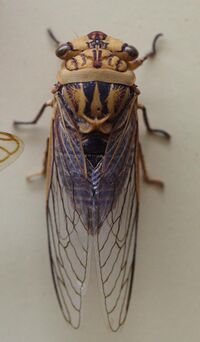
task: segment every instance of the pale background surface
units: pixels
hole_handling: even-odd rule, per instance
[[[165,180],[166,186],[164,193],[142,184],[137,261],[134,288],[128,318],[124,327],[120,332],[112,334],[105,326],[94,273],[92,274],[89,292],[86,298],[85,314],[80,330],[74,331],[64,322],[59,309],[52,284],[48,256],[44,204],[44,184],[42,180],[32,184],[26,184],[25,175],[40,169],[50,122],[50,109],[36,127],[19,129],[18,133],[25,142],[25,151],[17,162],[0,174],[0,215],[1,219],[0,238],[0,342],[60,342],[64,341],[77,342],[123,341],[132,342],[197,342],[200,338],[200,158],[199,150],[200,132],[200,84],[199,80],[200,70],[200,2],[196,0],[176,0],[172,1],[148,0],[54,1],[0,0],[0,126],[1,130],[14,131],[11,124],[14,119],[32,119],[44,101],[49,99],[51,90],[59,63],[54,54],[53,46],[44,31],[50,26],[61,41],[66,41],[78,35],[98,29],[135,45],[142,54],[147,51],[154,35],[162,31],[165,35],[159,46],[159,53],[156,59],[145,64],[137,74],[137,83],[142,93],[141,97],[148,109],[152,125],[163,128],[171,132],[173,138],[170,144],[149,136],[144,132],[142,124],[141,139],[151,175]]]

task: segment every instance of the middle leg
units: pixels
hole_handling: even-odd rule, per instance
[[[161,188],[165,187],[164,186],[164,183],[162,181],[158,180],[152,179],[149,177],[145,162],[144,156],[142,150],[141,144],[139,142],[139,160],[140,160],[143,173],[143,178],[145,182],[151,185],[157,186]]]
[[[147,111],[145,106],[141,104],[138,104],[138,109],[140,109],[142,111],[144,123],[148,132],[152,134],[157,134],[161,135],[168,140],[171,138],[170,134],[167,132],[161,129],[157,129],[151,128],[147,114]]]

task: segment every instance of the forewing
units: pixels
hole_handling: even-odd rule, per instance
[[[133,120],[131,125],[131,116],[127,126],[132,131],[132,135],[131,143],[123,153],[129,156],[128,162],[123,168],[128,168],[128,172],[124,172],[120,171],[121,177],[125,177],[125,182],[117,200],[113,197],[113,204],[108,214],[101,227],[97,232],[96,239],[96,249],[97,265],[100,282],[104,300],[104,304],[109,325],[113,331],[117,331],[124,322],[127,314],[131,295],[135,264],[137,232],[138,214],[138,187],[137,183],[138,175],[138,162],[137,158],[138,138],[138,133],[137,122]],[[119,147],[111,153],[120,155],[121,147],[123,150],[125,146]],[[116,190],[121,179],[113,179]],[[110,165],[110,168],[117,166],[117,157],[115,162],[114,160],[114,165]],[[130,134],[125,127],[126,131],[126,136]],[[112,195],[116,197],[117,193]]]
[[[89,270],[90,236],[86,227],[81,219],[80,215],[76,208],[76,201],[74,197],[74,190],[77,179],[72,176],[73,170],[76,172],[78,167],[75,162],[80,157],[76,153],[76,148],[73,139],[73,135],[67,138],[71,139],[70,144],[74,145],[73,154],[69,153],[70,148],[67,141],[62,137],[62,132],[56,129],[56,122],[53,129],[52,150],[50,185],[48,193],[47,208],[47,220],[49,239],[49,246],[51,266],[54,284],[60,306],[65,319],[75,328],[79,327],[81,318],[82,300],[86,290],[87,280],[87,275]],[[83,176],[83,182],[82,186],[85,187]]]
[[[11,163],[16,160],[23,150],[23,143],[19,138],[12,134],[4,132],[0,132],[0,170],[7,166]]]
[[[78,328],[80,324],[81,312],[83,295],[86,289],[90,255],[90,239],[94,240],[97,259],[97,267],[104,299],[106,312],[110,327],[115,331],[123,324],[127,314],[131,293],[134,270],[137,228],[138,208],[137,169],[137,154],[138,138],[137,119],[133,109],[135,101],[131,101],[126,110],[118,122],[109,140],[103,162],[103,170],[99,180],[98,196],[97,201],[99,207],[95,207],[95,212],[91,211],[91,185],[84,173],[84,157],[78,136],[74,129],[73,118],[67,105],[58,97],[59,108],[54,121],[50,147],[51,155],[49,166],[50,174],[47,208],[47,220],[49,236],[49,244],[52,274],[57,295],[64,317],[73,327]]]

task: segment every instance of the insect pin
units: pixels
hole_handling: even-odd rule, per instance
[[[44,167],[42,174],[46,175],[47,194],[46,209],[51,270],[57,298],[65,320],[75,328],[80,327],[83,299],[89,276],[89,265],[93,254],[95,254],[97,273],[108,324],[113,331],[117,331],[124,322],[126,318],[130,302],[134,275],[138,224],[139,202],[139,164],[141,164],[145,181],[163,187],[163,182],[149,179],[139,139],[138,124],[138,111],[142,111],[145,124],[148,132],[162,135],[169,140],[169,134],[162,130],[151,128],[145,107],[138,102],[139,90],[135,83],[136,79],[134,71],[146,60],[156,54],[156,43],[161,34],[154,38],[151,51],[141,59],[135,47],[99,31],[95,31],[66,43],[61,44],[49,29],[50,35],[57,45],[56,54],[63,62],[57,76],[57,82],[52,91],[54,99],[45,103],[34,120],[29,122],[15,122],[15,125],[26,124],[36,124],[47,106],[53,106],[53,114]]]

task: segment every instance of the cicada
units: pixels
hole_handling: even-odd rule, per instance
[[[149,132],[163,135],[168,140],[169,134],[162,130],[151,128],[148,119],[146,109],[138,100],[140,92],[136,84],[135,70],[156,53],[156,42],[161,33],[155,37],[151,51],[141,58],[135,47],[99,31],[95,31],[65,43],[61,44],[49,30],[50,36],[57,43],[56,56],[63,61],[57,76],[57,81],[52,90],[53,98],[44,104],[35,119],[29,122],[15,122],[16,125],[37,123],[47,106],[54,107],[43,172],[46,176],[46,211],[51,269],[57,298],[65,320],[75,328],[80,327],[83,298],[87,288],[90,260],[95,256],[98,279],[102,294],[107,321],[112,331],[117,331],[126,318],[130,302],[135,268],[139,205],[139,164],[141,164],[146,182],[162,187],[162,182],[149,179],[147,172],[139,140],[138,123],[138,110],[142,111],[145,124]]]
[[[15,160],[21,153],[23,149],[23,142],[16,136],[10,133],[4,132],[0,132],[0,170],[7,166]]]

